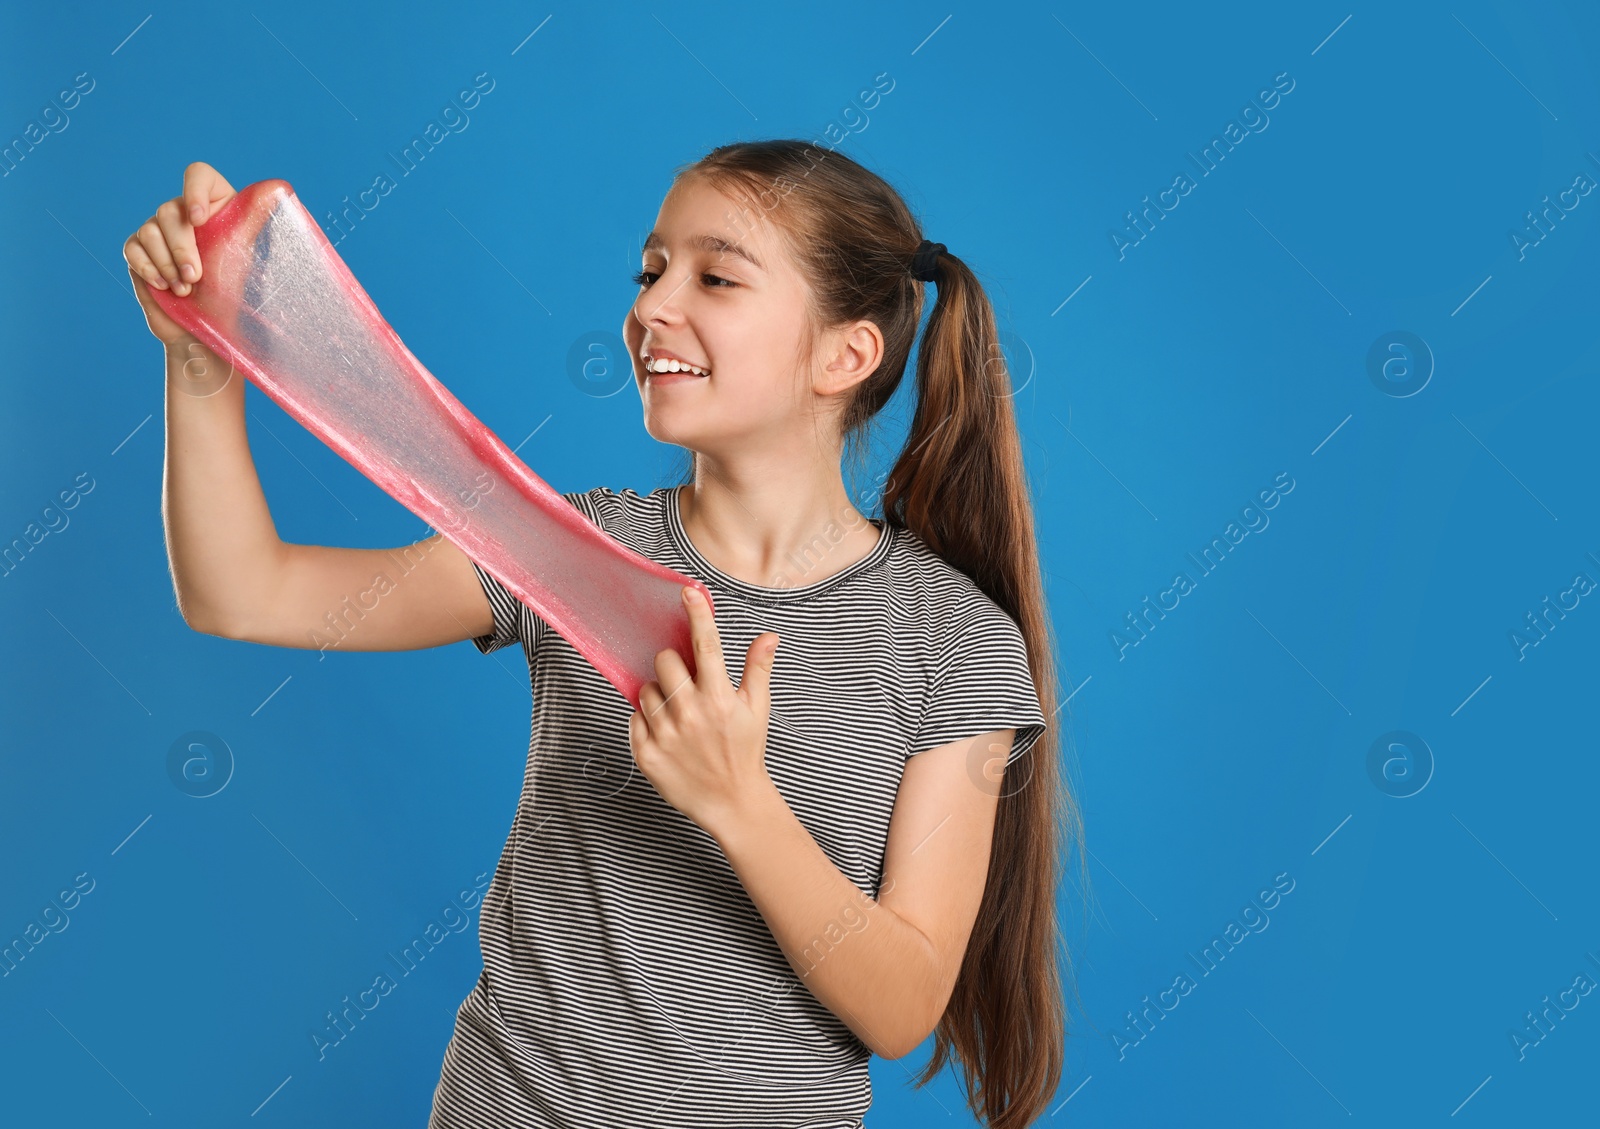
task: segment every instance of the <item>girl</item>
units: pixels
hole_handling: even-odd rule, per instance
[[[716,613],[684,589],[696,669],[663,650],[635,711],[562,636],[441,535],[400,549],[412,567],[348,638],[351,650],[413,649],[469,639],[482,653],[519,643],[530,666],[533,707],[525,788],[479,918],[484,971],[459,1009],[434,1096],[430,1127],[771,1126],[860,1127],[870,1102],[869,1055],[899,1058],[937,1037],[919,1087],[957,1058],[972,1110],[996,1129],[1016,1129],[1040,1118],[1061,1078],[1065,1016],[1054,900],[1063,831],[1079,827],[1046,720],[1056,712],[1052,645],[1017,429],[991,305],[967,265],[922,235],[899,193],[851,159],[804,141],[772,140],[723,145],[677,173],[647,240],[624,332],[649,434],[691,452],[683,482],[645,494],[601,487],[564,496],[613,539],[708,585]],[[124,246],[139,300],[168,357],[166,516],[171,564],[184,621],[206,634],[305,647],[325,611],[396,567],[390,552],[289,544],[278,540],[246,446],[242,380],[160,312],[144,285],[185,293],[202,274],[192,231],[234,194],[214,168],[192,163],[183,186]],[[846,440],[859,441],[900,384],[931,283],[938,291],[916,365],[917,408],[874,520],[854,509],[840,469]]]

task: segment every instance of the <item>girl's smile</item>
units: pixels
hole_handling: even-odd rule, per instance
[[[667,372],[688,370],[699,375],[710,375],[709,366],[691,363],[673,353],[652,347],[641,351],[641,356],[648,372]]]

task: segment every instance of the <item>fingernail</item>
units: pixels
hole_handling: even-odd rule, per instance
[[[203,206],[197,203],[191,206],[191,222],[198,223],[204,214]]]
[[[164,278],[157,276],[152,280],[151,285],[164,290],[168,289],[168,285]]]
[[[196,270],[193,264],[189,263],[183,263],[180,268],[180,273],[183,278],[191,282],[195,280],[196,276]]]

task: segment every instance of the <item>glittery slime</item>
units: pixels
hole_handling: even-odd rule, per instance
[[[671,647],[695,670],[688,620],[679,595],[682,586],[694,586],[712,603],[705,585],[636,553],[604,533],[523,463],[412,355],[372,302],[287,182],[271,178],[245,187],[194,231],[204,274],[185,297],[151,287],[152,299],[177,323],[238,370],[307,429],[502,582],[584,656],[637,709],[642,683],[655,680],[654,655]]]

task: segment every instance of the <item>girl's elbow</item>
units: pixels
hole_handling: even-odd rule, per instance
[[[877,1045],[868,1044],[875,1055],[888,1060],[896,1060],[907,1056],[916,1050],[934,1033],[938,1022],[936,1018],[931,1021],[924,1019],[909,1028],[896,1033]]]

